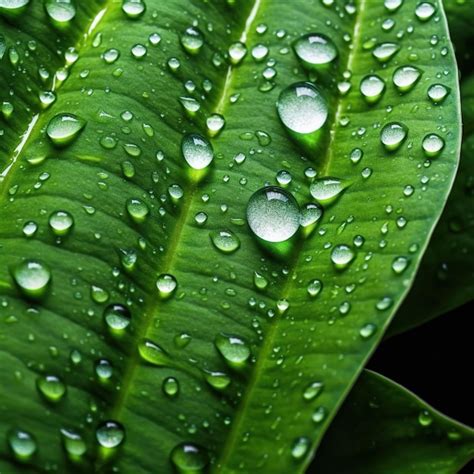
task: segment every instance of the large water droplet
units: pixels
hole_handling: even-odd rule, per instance
[[[313,198],[322,203],[329,203],[333,201],[338,198],[347,186],[347,184],[342,180],[338,178],[332,177],[322,177],[324,178],[319,178],[313,181],[310,186],[310,192]]]
[[[292,136],[304,147],[314,148],[320,137],[320,131],[327,121],[328,115],[328,106],[326,101],[319,89],[313,84],[306,82],[301,82],[290,85],[280,93],[277,103],[277,111],[282,122]]]
[[[156,284],[159,294],[161,298],[166,299],[172,296],[177,287],[177,280],[173,275],[169,274],[161,274],[157,279]]]
[[[120,304],[111,304],[104,309],[103,317],[106,323],[111,330],[116,331],[122,331],[126,329],[129,325],[131,321],[131,315],[130,310],[126,307]]]
[[[61,113],[53,117],[49,122],[46,131],[47,135],[56,146],[65,146],[69,144],[77,138],[82,130],[86,126],[86,121],[73,114],[67,113]]]
[[[21,291],[26,296],[34,298],[38,298],[44,295],[47,289],[51,279],[51,272],[45,263],[35,260],[25,260],[13,269],[13,278]]]
[[[99,443],[102,447],[109,448],[116,448],[124,441],[125,437],[125,431],[123,427],[119,422],[110,420],[104,422],[97,428],[96,433],[96,438]]]
[[[46,0],[45,5],[46,12],[53,21],[63,25],[67,24],[75,17],[76,13],[76,8],[74,0]]]
[[[197,28],[192,26],[193,27],[188,27],[180,37],[181,43],[183,47],[188,53],[193,55],[198,54],[202,47],[204,43],[204,37],[201,31]]]
[[[247,208],[247,220],[250,227],[256,236],[267,242],[282,242],[291,238],[297,231],[299,227],[300,217],[299,207],[293,196],[288,192],[281,188],[274,186],[271,186],[262,188],[253,194],[249,200]]]
[[[59,377],[52,375],[46,375],[38,378],[36,383],[39,391],[43,397],[47,400],[51,402],[59,402],[63,398],[66,393],[66,386]]]
[[[396,69],[393,75],[393,82],[397,89],[401,92],[405,93],[409,91],[413,88],[420,78],[423,72],[418,68],[413,66],[403,66]]]
[[[132,19],[136,19],[140,17],[144,13],[146,9],[146,5],[143,0],[124,0],[122,6],[122,10],[128,17]]]
[[[428,21],[434,14],[436,10],[435,6],[432,3],[428,2],[422,2],[417,5],[417,6],[415,10],[415,14],[418,19],[419,20],[423,22]]]
[[[371,104],[376,103],[382,96],[385,90],[385,81],[377,75],[367,75],[361,80],[360,87],[360,91],[362,95],[367,102]]]
[[[427,157],[435,157],[439,155],[443,149],[445,145],[443,138],[436,134],[432,133],[427,135],[423,138],[422,147],[423,151]]]
[[[224,253],[232,253],[239,249],[240,245],[240,241],[236,234],[229,230],[220,230],[218,231],[213,231],[210,233],[210,237],[213,244],[217,249]]]
[[[54,233],[59,236],[63,236],[68,234],[72,228],[74,223],[74,220],[71,214],[66,211],[55,211],[50,215],[49,220],[49,225]]]
[[[203,473],[209,462],[208,456],[205,450],[200,446],[190,443],[185,442],[174,447],[171,453],[171,462],[180,474],[190,474],[192,473],[199,474]]]
[[[408,133],[408,128],[404,124],[397,122],[391,122],[383,127],[380,136],[381,142],[387,151],[395,151],[402,145],[406,138]]]
[[[322,34],[315,33],[311,33],[303,36],[296,40],[293,46],[296,54],[306,67],[310,69],[318,69],[328,65],[334,61],[338,54],[337,48],[331,39]]]
[[[234,335],[222,334],[218,334],[215,340],[215,345],[230,367],[239,368],[245,365],[251,354],[250,349],[244,340]]]
[[[428,89],[427,93],[430,100],[435,104],[441,103],[446,97],[449,93],[450,89],[449,89],[445,86],[441,84],[432,84]]]
[[[183,137],[181,145],[183,156],[188,164],[190,166],[194,169],[200,170],[209,166],[214,157],[213,149],[211,143],[205,138],[197,134],[188,134]]]
[[[334,247],[331,252],[331,260],[335,267],[336,268],[341,270],[347,268],[352,261],[353,261],[355,257],[355,253],[349,246],[344,244],[341,244]]]
[[[0,0],[0,13],[5,12],[3,13],[11,14],[15,15],[20,13],[27,7],[31,0]]]
[[[26,431],[18,429],[16,429],[9,432],[7,437],[8,439],[8,443],[15,456],[16,457],[21,460],[27,460],[33,456],[37,449],[37,443],[35,437],[30,433]]]

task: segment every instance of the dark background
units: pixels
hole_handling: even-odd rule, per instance
[[[383,374],[411,390],[425,401],[443,413],[474,428],[473,333],[474,301],[445,315],[408,332],[389,339],[380,344],[367,367]],[[474,460],[459,472],[459,474],[474,474]]]

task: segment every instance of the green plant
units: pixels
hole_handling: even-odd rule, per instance
[[[459,89],[456,63],[441,2],[410,0],[361,1],[193,0],[58,1],[0,0],[0,86],[3,116],[0,125],[0,316],[1,320],[0,397],[0,472],[220,472],[303,472],[316,452],[316,465],[322,473],[428,472],[435,462],[439,473],[453,473],[474,454],[474,431],[436,413],[391,381],[361,371],[397,313],[392,331],[398,332],[414,323],[413,311],[428,284],[419,278],[402,306],[451,188],[458,163],[461,141]],[[430,309],[427,319],[473,297],[465,276]],[[353,452],[344,429],[372,417],[367,403],[375,396],[386,401]],[[385,431],[378,444],[396,448],[397,457],[370,452],[374,437]],[[453,26],[469,11],[452,2]],[[462,202],[455,193],[446,212],[458,212]],[[443,220],[434,239],[445,240]],[[465,142],[466,155],[473,149],[469,137]],[[422,266],[431,266],[429,250]],[[348,401],[331,424],[346,396]],[[339,445],[345,457],[336,460]],[[400,432],[399,443],[389,436]],[[393,418],[402,413],[407,423]]]

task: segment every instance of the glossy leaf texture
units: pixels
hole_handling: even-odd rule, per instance
[[[98,13],[90,12],[86,36],[63,84],[53,85],[58,99],[41,113],[35,99],[43,86],[32,72],[32,86],[21,82],[21,72],[47,63],[48,53],[2,57],[1,79],[12,84],[11,105],[4,107],[0,236],[1,339],[0,376],[7,389],[0,394],[1,471],[14,473],[20,464],[31,471],[181,472],[302,472],[341,403],[407,291],[452,184],[459,154],[460,128],[457,72],[441,4],[434,1],[420,9],[417,0],[404,0],[395,11],[391,2],[339,2],[219,1],[107,1]],[[43,38],[45,30],[18,30],[33,4],[15,18],[2,13],[2,33],[8,45]],[[431,93],[433,86],[447,92],[441,101]],[[49,44],[50,55],[67,48]]]
[[[389,329],[388,335],[397,334],[445,313],[474,299],[474,264],[473,260],[474,248],[474,77],[470,76],[461,85],[464,134],[460,164],[452,190],[441,218],[435,230],[410,293],[402,305]],[[423,301],[423,311],[420,311],[419,301]]]
[[[422,474],[426,473],[449,474],[457,473],[462,466],[474,456],[474,431],[467,427],[439,413],[412,393],[394,382],[374,372],[364,371],[330,428],[320,448],[314,469],[320,474],[331,474],[335,472],[342,474],[376,474],[388,472],[392,474]]]

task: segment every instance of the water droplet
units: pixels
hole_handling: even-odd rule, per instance
[[[363,97],[367,103],[371,104],[375,103],[380,100],[385,90],[385,81],[377,75],[366,75],[361,81],[360,86],[360,91]]]
[[[236,251],[240,246],[240,241],[236,234],[229,230],[210,231],[210,237],[213,244],[217,249],[224,253],[232,253]]]
[[[423,138],[422,147],[423,151],[427,157],[435,157],[439,155],[443,149],[445,145],[443,138],[436,134],[432,133],[427,135]]]
[[[321,291],[323,287],[323,285],[321,281],[317,279],[311,280],[307,287],[307,291],[308,295],[312,298],[316,297]]]
[[[50,215],[49,220],[49,225],[54,233],[59,236],[63,236],[68,234],[72,228],[74,224],[74,220],[71,214],[66,211],[55,211]]]
[[[270,186],[262,188],[253,194],[249,200],[247,211],[247,220],[250,227],[256,236],[267,242],[282,242],[291,238],[298,231],[300,216],[299,207],[293,196],[288,192],[281,188],[274,186]]]
[[[310,192],[313,198],[322,203],[328,203],[332,202],[339,197],[344,190],[348,186],[345,182],[338,178],[332,177],[322,177],[324,178],[319,178],[313,181],[310,186]]]
[[[428,89],[427,93],[430,100],[435,104],[441,103],[446,97],[449,93],[450,89],[449,89],[445,86],[441,84],[432,84]]]
[[[5,13],[15,15],[23,12],[30,2],[30,0],[0,0],[0,13],[4,12]]]
[[[312,417],[312,421],[317,424],[321,423],[326,417],[327,413],[327,411],[324,407],[320,406],[313,412]]]
[[[145,202],[137,198],[129,198],[126,203],[126,208],[128,213],[133,220],[137,223],[141,223],[145,221],[149,214],[149,209]]]
[[[173,275],[169,274],[161,274],[157,279],[156,284],[159,294],[161,298],[165,299],[169,298],[173,294],[177,287],[177,280]]]
[[[237,43],[232,43],[229,48],[229,55],[231,63],[235,65],[241,62],[246,55],[247,53],[247,49],[245,45],[241,42],[235,42]]]
[[[62,25],[68,24],[72,20],[73,20],[76,14],[76,8],[74,0],[46,0],[45,5],[46,12],[53,21],[58,23]]]
[[[312,400],[319,396],[322,391],[324,386],[323,383],[319,382],[312,382],[304,389],[303,394],[303,398],[306,400]]]
[[[100,359],[96,362],[95,367],[95,371],[98,377],[101,381],[107,381],[112,377],[113,373],[113,368],[110,362],[106,359]]]
[[[29,221],[25,223],[23,227],[23,234],[27,237],[29,238],[34,236],[38,229],[38,225],[33,221]]]
[[[8,433],[8,443],[15,456],[20,460],[27,460],[33,456],[37,449],[37,443],[35,437],[30,433],[26,431],[18,429],[14,429]]]
[[[131,315],[130,310],[126,307],[120,304],[111,304],[104,309],[103,316],[105,321],[109,328],[115,331],[122,331],[126,329],[129,325],[131,321]]]
[[[354,260],[355,256],[355,252],[347,245],[343,244],[339,244],[334,247],[331,252],[331,260],[334,265],[337,269],[344,269],[348,267],[350,263]]]
[[[181,145],[183,156],[190,167],[200,170],[206,168],[212,162],[214,155],[212,146],[208,140],[200,135],[196,134],[188,134],[183,137]]]
[[[13,277],[19,288],[25,296],[35,298],[41,297],[45,294],[51,279],[51,272],[46,264],[36,260],[25,260],[13,269]]]
[[[294,442],[291,449],[291,454],[294,459],[299,460],[303,459],[309,451],[309,449],[311,445],[311,441],[309,438],[305,437],[298,437]]]
[[[147,49],[145,45],[141,44],[136,44],[130,49],[132,56],[136,59],[140,59],[144,58],[147,54]]]
[[[387,10],[391,12],[393,12],[397,10],[403,4],[403,0],[384,0],[384,5]]]
[[[240,338],[236,336],[221,333],[216,336],[215,343],[216,347],[229,365],[230,367],[239,368],[245,365],[251,354],[248,345]]]
[[[140,17],[144,13],[146,9],[146,5],[143,0],[124,0],[122,5],[122,9],[126,16],[132,19],[136,19]]]
[[[185,443],[181,443],[174,447],[171,453],[171,461],[180,474],[190,474],[192,473],[199,474],[203,473],[209,462],[208,456],[205,450],[200,446],[186,442]]]
[[[421,426],[426,427],[431,425],[433,421],[433,419],[429,411],[425,410],[424,410],[420,412],[418,417],[418,421]]]
[[[114,48],[110,48],[104,52],[102,56],[104,60],[107,64],[112,64],[116,61],[117,61],[120,56],[120,52],[118,49]]]
[[[65,450],[71,458],[79,458],[85,453],[87,449],[86,444],[82,436],[73,429],[63,428],[59,431],[61,432],[63,445]]]
[[[46,132],[51,141],[57,146],[66,146],[75,140],[86,125],[86,121],[73,114],[67,113],[61,113],[53,117],[49,122],[47,126]]]
[[[265,45],[261,44],[256,44],[252,49],[251,54],[253,58],[256,62],[260,62],[264,60],[268,54],[269,52],[268,48]]]
[[[217,371],[204,371],[204,375],[207,382],[212,387],[217,390],[223,390],[227,388],[231,382],[231,378],[226,373]]]
[[[125,431],[123,427],[119,422],[110,420],[104,422],[97,428],[96,433],[96,438],[98,442],[101,446],[109,449],[118,447],[124,441],[125,435]]]
[[[259,273],[255,271],[254,274],[254,279],[253,279],[255,287],[259,290],[264,290],[266,289],[268,285],[268,281],[264,276]]]
[[[306,236],[310,235],[315,229],[317,224],[322,217],[323,213],[323,207],[316,203],[308,203],[303,205],[301,209],[300,220],[300,224]]]
[[[188,27],[180,37],[181,43],[183,47],[188,53],[193,55],[198,54],[202,47],[204,43],[204,37],[201,31],[197,28],[192,26],[193,27]]]
[[[397,256],[399,257],[395,257],[392,263],[392,269],[396,274],[400,274],[404,272],[408,266],[409,262],[409,261],[406,257],[402,256]]]
[[[177,396],[179,392],[179,383],[177,379],[173,377],[167,377],[163,382],[162,388],[164,393],[168,396],[172,398]]]
[[[372,53],[375,58],[381,63],[387,62],[399,51],[400,47],[397,43],[386,42],[388,43],[381,43],[375,47]]]
[[[282,91],[277,102],[277,109],[280,119],[289,132],[294,134],[295,138],[303,145],[313,147],[318,141],[320,134],[318,133],[327,121],[328,115],[328,106],[326,101],[319,89],[313,84],[305,82],[301,82],[290,85]]]
[[[360,336],[364,339],[368,339],[374,335],[377,330],[377,326],[372,323],[368,323],[361,327],[361,328],[359,332]]]
[[[384,311],[390,308],[393,304],[393,299],[390,297],[385,296],[377,302],[375,306],[377,310],[382,311]]]
[[[293,46],[295,53],[305,66],[310,69],[318,69],[332,63],[336,58],[338,54],[337,48],[331,39],[322,34],[315,33],[311,33],[303,36],[296,40]]]
[[[63,398],[66,393],[66,386],[59,377],[52,375],[46,375],[38,378],[36,384],[39,391],[45,398],[47,400],[51,402],[59,402]]]
[[[404,124],[397,122],[392,122],[385,125],[382,129],[380,137],[381,142],[387,151],[394,151],[398,149],[403,143],[407,137],[408,132],[408,128]]]
[[[394,71],[393,78],[393,82],[396,87],[399,91],[404,93],[410,91],[415,85],[421,77],[422,72],[419,68],[412,66],[401,66]]]
[[[206,125],[208,134],[210,137],[214,137],[218,135],[221,131],[223,128],[225,124],[225,120],[223,116],[219,114],[215,113],[209,116],[206,120]]]
[[[419,20],[423,22],[428,21],[434,14],[436,10],[435,6],[432,3],[428,2],[422,2],[417,5],[417,6],[415,10],[415,14],[418,19]]]

